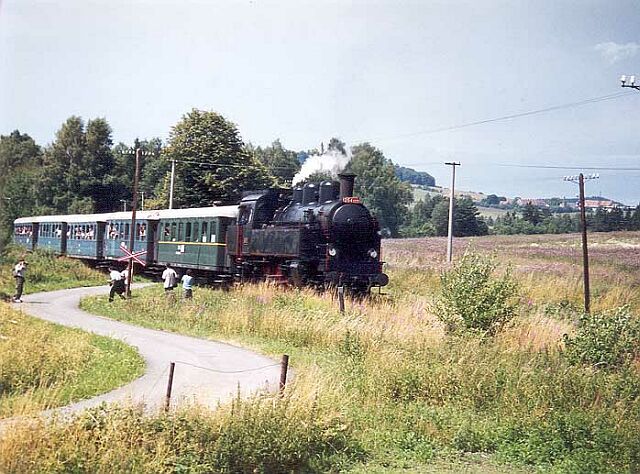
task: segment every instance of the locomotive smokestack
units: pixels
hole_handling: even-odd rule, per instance
[[[353,196],[354,185],[354,181],[356,176],[354,173],[346,172],[338,175],[340,182],[340,201],[344,198]]]

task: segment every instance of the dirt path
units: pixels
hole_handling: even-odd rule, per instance
[[[149,410],[160,408],[164,404],[170,362],[176,362],[172,395],[172,406],[194,402],[212,407],[229,400],[239,394],[245,396],[262,389],[274,390],[278,384],[280,371],[278,362],[245,349],[223,343],[144,328],[89,314],[78,308],[80,299],[86,296],[105,294],[109,287],[91,287],[25,295],[22,304],[15,304],[13,308],[20,309],[30,315],[66,326],[79,328],[87,331],[121,340],[137,348],[146,363],[145,374],[128,385],[99,396],[57,409],[56,412],[71,413],[106,402],[144,403]]]

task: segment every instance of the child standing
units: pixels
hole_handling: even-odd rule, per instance
[[[188,269],[181,280],[184,292],[184,299],[192,299],[193,293],[193,286],[195,281],[192,270]]]

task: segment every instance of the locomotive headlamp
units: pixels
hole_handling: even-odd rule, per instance
[[[375,249],[371,249],[368,251],[368,255],[372,258],[374,259],[378,257],[378,253]]]
[[[332,247],[330,249],[329,247],[328,253],[330,256],[335,257],[337,255],[337,251],[336,248]]]

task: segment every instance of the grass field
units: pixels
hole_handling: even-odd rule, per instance
[[[168,301],[157,286],[140,291],[132,301],[107,304],[105,298],[88,298],[82,306],[96,313],[150,327],[234,342],[276,355],[288,353],[297,375],[284,397],[263,396],[209,413],[180,412],[143,419],[138,412],[108,409],[82,417],[71,423],[25,428],[0,441],[0,470],[55,472],[69,471],[208,472],[527,472],[599,473],[637,472],[640,468],[640,363],[636,355],[617,365],[605,366],[578,361],[582,355],[565,345],[564,334],[579,342],[582,295],[580,237],[576,235],[555,236],[502,236],[455,240],[456,257],[471,247],[479,255],[492,256],[499,266],[493,279],[510,278],[519,289],[507,295],[515,310],[510,321],[491,333],[468,331],[448,332],[437,309],[443,293],[441,272],[456,270],[444,263],[446,239],[386,240],[383,251],[392,282],[385,293],[366,301],[350,300],[343,315],[330,295],[253,284],[227,292],[197,288],[193,302]],[[640,304],[637,286],[640,280],[640,233],[591,235],[593,309],[597,313],[619,309],[636,321]],[[613,312],[603,315],[607,338],[582,345],[598,355],[620,347],[618,334],[606,324],[614,319]],[[459,280],[469,294],[460,296],[475,304],[474,281]],[[634,351],[640,339],[630,339]]]
[[[12,268],[20,258],[25,258],[28,263],[25,286],[25,294],[43,291],[50,291],[75,287],[101,285],[106,284],[107,276],[87,266],[79,260],[63,257],[58,257],[54,253],[40,250],[28,253],[16,246],[9,246],[0,257],[0,300],[8,300],[15,293],[15,282],[12,276]]]
[[[30,317],[0,301],[0,418],[37,413],[42,410],[63,405],[108,391],[132,380],[143,373],[144,362],[135,349],[119,341],[56,325]],[[26,292],[33,292],[99,284],[104,284],[105,276],[78,261],[54,256],[48,252],[37,252],[26,254],[19,248],[9,247],[0,259],[0,299],[8,299],[13,292],[14,284],[10,269],[18,259],[25,256],[28,262]]]

